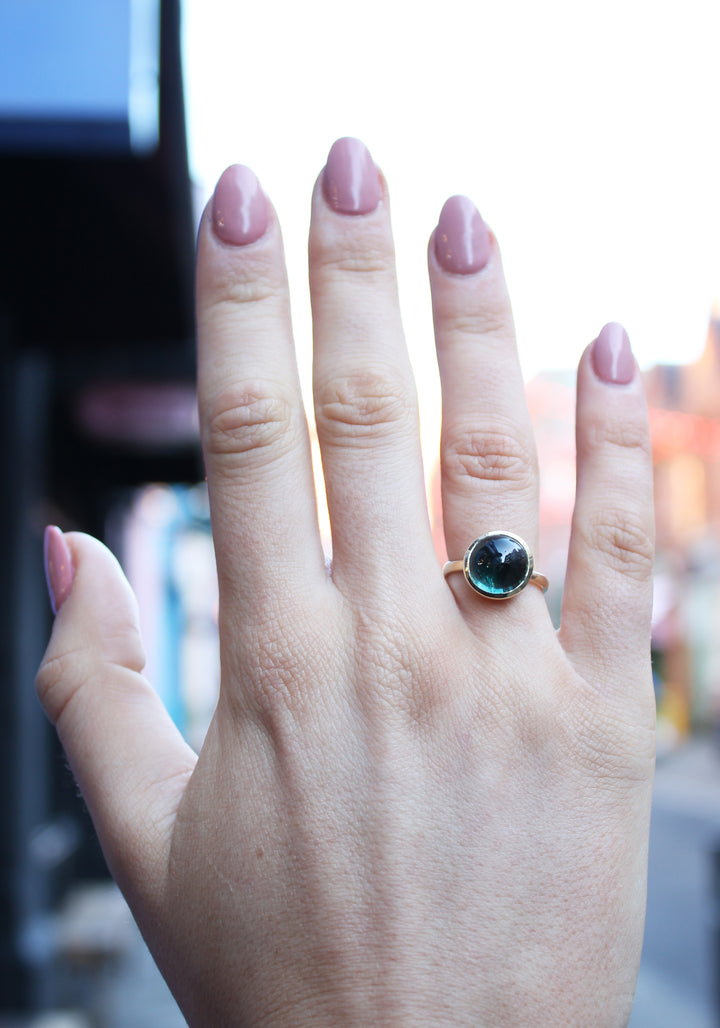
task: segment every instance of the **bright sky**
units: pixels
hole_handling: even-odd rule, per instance
[[[390,186],[404,322],[430,432],[437,398],[425,250],[445,197],[457,192],[470,194],[499,238],[514,305],[523,370],[528,378],[542,368],[570,368],[606,320],[624,322],[641,365],[692,360],[703,347],[712,298],[720,295],[720,154],[718,60],[720,5],[710,0],[610,0],[592,5],[570,0],[433,0],[365,0],[361,3],[279,0],[245,4],[230,0],[183,0],[185,62],[191,171],[206,198],[227,163],[251,164],[279,212],[285,238],[300,360],[309,365],[310,339],[306,254],[310,191],[333,139],[344,134],[362,137],[385,173]]]

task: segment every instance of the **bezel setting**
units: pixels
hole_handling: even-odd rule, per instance
[[[534,567],[534,558],[527,544],[521,537],[506,531],[492,531],[474,540],[468,547],[463,559],[463,572],[468,585],[478,594],[495,601],[501,601],[516,595],[525,588],[533,575]],[[495,588],[483,583],[483,579],[491,578],[492,571],[481,577],[478,573],[476,566],[479,552],[488,549],[494,544],[496,549],[500,540],[506,540],[513,544],[504,557],[516,556],[521,549],[524,559],[524,566],[521,574],[515,574],[505,587],[499,584]],[[502,571],[503,557],[501,553],[498,570]]]

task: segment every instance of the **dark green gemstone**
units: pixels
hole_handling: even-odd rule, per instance
[[[510,596],[521,589],[527,582],[532,571],[532,559],[526,547],[520,539],[509,534],[493,533],[477,539],[471,546],[465,559],[466,576],[471,586],[480,593],[491,598],[500,599]]]

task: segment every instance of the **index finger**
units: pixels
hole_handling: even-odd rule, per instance
[[[208,482],[221,605],[229,604],[242,618],[278,602],[278,572],[282,572],[282,593],[299,593],[325,580],[324,561],[319,536],[308,432],[294,353],[287,281],[281,237],[277,219],[252,170],[234,165],[221,176],[199,232],[197,273],[198,383],[201,430]]]

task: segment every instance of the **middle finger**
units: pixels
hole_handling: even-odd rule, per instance
[[[386,584],[397,594],[398,568],[408,567],[424,577],[436,567],[429,529],[421,455],[416,393],[400,317],[390,221],[385,185],[366,147],[356,139],[341,139],[332,147],[322,179],[315,191],[310,239],[310,279],[315,344],[314,383],[316,423],[321,448],[333,544],[333,576],[337,586],[368,593]]]

